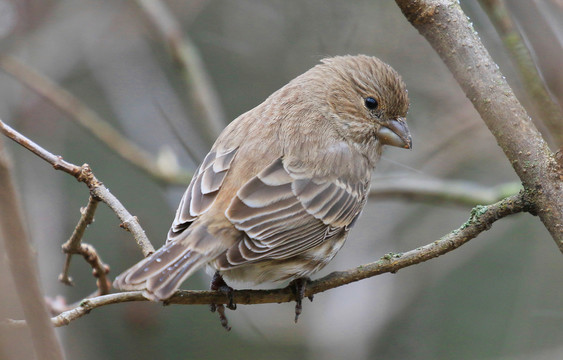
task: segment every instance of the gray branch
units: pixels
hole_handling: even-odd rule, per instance
[[[482,232],[490,229],[494,222],[506,216],[527,210],[525,196],[522,192],[488,206],[478,206],[473,209],[469,219],[457,229],[429,244],[404,253],[388,254],[377,261],[345,271],[337,271],[308,284],[305,293],[306,297],[367,278],[386,273],[395,273],[401,269],[421,263],[449,252],[459,247],[478,236]],[[95,297],[83,300],[77,307],[64,312],[51,319],[54,326],[63,326],[87,314],[92,310],[96,308],[117,303],[137,301],[149,301],[143,296],[142,291],[132,291]],[[285,288],[270,290],[237,290],[232,294],[236,304],[257,304],[291,302],[295,300],[295,296],[290,286]],[[192,291],[180,290],[164,303],[169,304],[182,304],[186,305],[220,303],[224,303],[228,300],[223,293],[216,291]],[[26,322],[13,320],[9,323],[14,326],[23,326]]]
[[[559,249],[563,253],[563,171],[548,146],[524,109],[515,96],[501,72],[480,40],[469,19],[461,8],[458,0],[396,0],[403,13],[412,24],[428,41],[446,64],[494,136],[522,182],[533,214],[537,214],[555,241]]]

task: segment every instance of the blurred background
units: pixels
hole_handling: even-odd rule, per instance
[[[483,191],[491,194],[519,181],[494,139],[439,57],[403,16],[393,1],[168,0],[161,4],[177,23],[169,23],[152,1],[49,0],[0,0],[0,114],[0,118],[50,151],[75,164],[89,163],[96,175],[140,222],[156,248],[163,243],[190,174],[208,151],[218,131],[237,116],[262,102],[268,95],[327,56],[361,53],[378,56],[396,69],[406,82],[411,102],[408,119],[413,138],[413,150],[387,149],[374,174],[374,187],[412,181],[454,183],[471,194]],[[244,306],[227,313],[233,330],[227,333],[206,306],[168,306],[152,303],[127,303],[103,307],[57,331],[69,359],[343,359],[563,359],[563,262],[560,253],[540,221],[526,213],[499,220],[489,231],[451,253],[425,263],[318,294],[313,303],[306,301],[299,324],[293,324],[293,303]],[[38,256],[42,285],[47,297],[63,296],[70,304],[97,290],[90,268],[80,256],[73,258],[70,273],[76,285],[70,288],[56,281],[66,259],[60,248],[72,232],[89,197],[86,187],[7,139],[2,139],[10,154],[29,232]],[[377,260],[386,253],[407,251],[434,241],[467,221],[471,208],[470,202],[423,201],[397,196],[373,197],[339,255],[317,277]],[[511,0],[507,7],[555,101],[563,99],[563,3],[559,0]],[[124,136],[148,154],[153,175],[123,158],[76,120],[77,114],[53,106],[53,101],[22,84],[22,70],[13,62],[32,68],[72,94]],[[93,245],[111,269],[111,279],[143,257],[130,234],[119,228],[119,219],[102,203],[83,240]],[[521,74],[478,0],[465,0],[461,4],[519,98],[536,121],[537,109],[528,95]],[[202,271],[184,283],[184,289],[207,289],[210,278]],[[559,145],[540,120],[537,124],[554,149]],[[9,317],[22,318],[22,313],[16,308],[8,310]],[[179,142],[179,138],[189,145],[191,156]]]

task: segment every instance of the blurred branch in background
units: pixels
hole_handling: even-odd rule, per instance
[[[554,156],[522,106],[519,102],[497,66],[480,40],[469,19],[457,2],[449,0],[395,0],[406,18],[427,40],[441,57],[462,88],[501,147],[523,184],[529,200],[534,207],[533,213],[537,213],[559,248],[563,253],[563,188],[561,182],[563,171],[556,161]]]
[[[153,25],[162,40],[167,46],[172,57],[179,66],[199,116],[194,116],[196,122],[209,143],[212,144],[216,138],[227,124],[226,118],[217,93],[198,50],[189,37],[183,33],[180,25],[163,2],[156,0],[137,0],[136,2]]]
[[[423,178],[386,178],[373,180],[370,190],[369,200],[394,198],[395,199],[399,198],[435,204],[440,203],[452,204],[462,206],[474,206],[482,204],[491,204],[509,196],[517,194],[522,188],[521,183],[513,182],[499,185],[492,188],[481,186],[471,182]]]
[[[3,241],[3,247],[2,256],[6,256],[12,276],[16,291],[31,333],[32,345],[37,359],[53,360],[64,359],[61,346],[49,321],[49,317],[41,288],[35,253],[31,246],[21,214],[21,207],[10,172],[11,165],[3,145],[3,140],[0,140],[0,188],[0,237]]]
[[[181,136],[182,132],[177,125],[167,114],[156,97],[154,103],[161,115],[164,121],[165,121],[172,131],[173,136],[195,164],[199,164],[203,159],[202,157],[198,156],[196,150],[192,148],[188,142]],[[188,182],[184,183],[185,186]]]
[[[556,147],[563,146],[563,113],[560,107],[553,100],[535,64],[531,54],[509,13],[504,0],[479,0],[483,8],[486,12],[498,33],[510,55],[510,59],[514,62],[524,83],[524,89],[532,101],[533,106],[540,119],[546,126],[549,132],[544,135],[555,143]]]
[[[10,127],[0,120],[0,131],[9,138],[21,145],[52,165],[57,170],[61,170],[73,176],[79,181],[84,183],[88,186],[91,196],[107,204],[114,212],[122,222],[121,226],[132,234],[145,257],[154,252],[154,248],[146,236],[144,231],[139,224],[138,219],[130,214],[115,196],[111,194],[107,188],[95,177],[89,166],[85,164],[80,167],[63,160],[61,156],[56,156],[33,142]]]
[[[191,175],[186,171],[166,165],[160,165],[160,161],[130,141],[109,123],[103,119],[94,111],[70,93],[35,70],[10,56],[4,55],[0,57],[0,67],[9,74],[49,101],[58,108],[70,116],[68,117],[90,132],[106,146],[127,161],[160,181],[171,184],[186,184]]]
[[[322,278],[308,283],[305,292],[305,296],[310,297],[318,293],[378,275],[386,273],[395,273],[401,269],[418,264],[447,253],[459,247],[478,236],[482,232],[490,229],[494,222],[506,216],[520,212],[527,211],[525,196],[523,192],[502,200],[492,205],[475,207],[472,211],[469,219],[460,227],[432,243],[404,253],[386,255],[376,262],[362,265],[350,270],[333,272]],[[132,291],[96,297],[82,301],[78,307],[67,311],[51,319],[54,326],[63,326],[87,314],[93,309],[99,307],[117,303],[136,301],[149,301],[142,295],[142,291]],[[290,302],[295,300],[295,295],[291,285],[284,288],[272,290],[234,290],[233,295],[234,302],[238,304],[257,304]],[[169,299],[164,304],[184,304],[184,305],[225,303],[228,299],[224,293],[217,291],[190,291],[180,290]],[[12,320],[8,323],[17,326],[25,325],[25,322]]]

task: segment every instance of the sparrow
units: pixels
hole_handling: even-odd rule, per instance
[[[238,117],[225,128],[197,170],[181,200],[164,246],[117,277],[113,287],[123,290],[143,290],[143,296],[158,302],[170,298],[185,279],[204,266],[210,267],[214,273],[211,289],[224,291],[229,297],[229,308],[234,309],[232,290],[224,280],[254,283],[292,281],[295,286],[297,321],[308,277],[323,268],[341,248],[365,205],[369,191],[372,171],[380,158],[384,145],[411,149],[412,143],[406,120],[409,103],[406,86],[397,72],[378,58],[364,55],[327,58],[274,93],[258,106]],[[212,305],[212,310],[219,310],[221,321],[228,330],[223,306]]]

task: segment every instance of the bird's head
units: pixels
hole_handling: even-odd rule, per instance
[[[333,117],[339,129],[348,137],[359,143],[372,143],[375,139],[378,145],[387,145],[410,149],[412,145],[411,135],[406,123],[406,116],[409,105],[409,101],[406,86],[397,72],[388,65],[377,58],[363,55],[356,56],[339,56],[322,60],[322,64],[318,65],[316,70],[322,74],[329,106]]]

